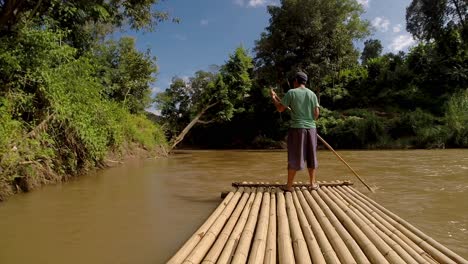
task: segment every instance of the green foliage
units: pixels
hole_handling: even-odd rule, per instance
[[[5,153],[11,149],[14,145],[14,141],[22,134],[22,128],[21,123],[17,120],[13,119],[11,113],[12,111],[10,102],[5,98],[1,98],[0,101],[0,153]]]
[[[378,58],[381,54],[383,47],[379,39],[369,39],[364,42],[364,48],[361,57],[362,64],[367,64],[367,60]]]
[[[375,113],[360,109],[356,109],[352,111],[348,111],[345,115],[340,115],[325,108],[322,112],[322,117],[319,119],[317,127],[321,134],[325,137],[332,138],[333,145],[338,148],[371,148],[382,140],[382,136],[386,131],[384,120],[375,115]]]
[[[134,39],[129,37],[122,37],[118,42],[111,40],[104,43],[97,48],[95,54],[99,66],[98,73],[98,77],[104,88],[102,92],[109,100],[113,100],[121,103],[132,113],[141,113],[150,106],[151,101],[151,89],[149,84],[155,81],[154,75],[157,70],[155,62],[155,58],[151,57],[149,49],[145,54],[137,51]]]
[[[226,64],[222,66],[220,72],[223,78],[224,82],[228,88],[227,95],[231,103],[232,101],[233,112],[241,112],[245,111],[244,104],[244,100],[250,91],[252,84],[250,73],[253,68],[252,58],[248,56],[247,52],[242,46],[236,49],[234,54],[230,55],[229,59]]]
[[[282,0],[280,6],[269,6],[267,11],[271,14],[270,24],[257,42],[255,49],[260,82],[267,85],[281,84],[283,88],[292,88],[287,78],[292,76],[299,68],[309,74],[310,83],[317,85],[322,77],[336,72],[340,69],[356,64],[358,54],[352,42],[368,35],[369,24],[359,18],[363,11],[362,7],[355,0],[333,1],[305,0]]]
[[[64,39],[74,47],[81,51],[86,50],[93,46],[96,40],[102,38],[107,34],[114,31],[115,29],[128,26],[132,29],[137,30],[144,29],[151,30],[159,23],[168,19],[170,14],[158,10],[154,7],[161,1],[157,0],[114,0],[108,1],[100,0],[96,1],[76,0],[69,1],[53,0],[43,0],[39,1],[27,0],[18,1],[12,0],[0,1],[0,33],[13,35],[17,31],[25,24],[32,24],[42,26],[46,25],[53,28],[69,32]]]
[[[206,124],[195,129],[189,137],[190,144],[213,147],[247,147],[272,146],[270,140],[283,141],[287,132],[288,113],[276,113],[266,88],[275,87],[280,96],[292,86],[288,78],[298,69],[306,71],[312,81],[307,85],[317,93],[322,107],[317,129],[336,148],[420,148],[465,147],[467,140],[466,89],[468,85],[468,55],[466,27],[466,4],[461,1],[432,1],[414,0],[407,11],[408,28],[415,37],[422,41],[407,52],[381,54],[382,46],[379,40],[370,39],[366,41],[360,64],[353,42],[367,36],[369,24],[359,18],[363,8],[354,1],[283,0],[279,6],[271,6],[267,9],[271,16],[270,24],[256,43],[255,66],[250,76],[254,76],[252,87],[243,97],[238,93],[238,104],[231,101],[216,106],[205,115],[208,119],[223,120],[215,125]],[[177,133],[202,109],[194,103],[195,94],[200,94],[202,105],[207,105],[207,98],[222,98],[226,93],[217,94],[223,83],[227,88],[231,82],[226,74],[203,73],[192,78],[187,82],[180,80],[173,82],[171,93],[162,94],[160,99],[169,111],[162,110],[168,129]],[[209,94],[198,92],[202,86]],[[218,119],[214,113],[223,113]],[[218,112],[221,108],[229,111]],[[232,119],[226,118],[234,113]],[[229,98],[237,97],[229,94]]]
[[[170,87],[163,92],[157,95],[155,99],[164,121],[170,129],[168,130],[169,137],[174,139],[174,146],[183,139],[186,133],[197,123],[206,124],[215,122],[220,123],[231,120],[234,115],[245,111],[245,98],[248,97],[252,84],[250,73],[253,67],[252,59],[247,55],[247,51],[242,47],[238,47],[218,73],[213,73],[201,71],[196,72],[195,76],[186,81],[176,77],[174,77]],[[180,132],[176,139],[175,137]]]
[[[468,147],[468,89],[465,89],[465,91],[461,91],[453,95],[448,101],[446,106],[446,110],[444,118],[444,122],[449,131],[450,143],[455,146]]]
[[[19,186],[24,191],[43,183],[57,181],[69,174],[73,175],[80,170],[101,164],[109,152],[124,151],[124,145],[136,144],[149,150],[154,150],[157,146],[166,145],[161,129],[142,115],[132,115],[124,103],[112,101],[106,93],[109,88],[103,85],[102,77],[96,75],[97,71],[105,66],[96,63],[96,59],[91,54],[77,57],[77,50],[61,42],[63,33],[45,29],[23,28],[16,39],[5,37],[0,38],[0,105],[0,168],[3,172],[0,181],[1,185]],[[121,84],[108,81],[106,85],[115,86]],[[3,195],[3,188],[0,192],[0,200]]]
[[[464,33],[466,37],[468,32],[467,16],[468,12],[468,5],[467,1],[461,0],[434,0],[430,1],[420,0],[413,0],[406,10],[407,30],[414,36],[419,39],[428,41],[434,39],[441,40],[445,30],[450,31],[454,29],[465,32]]]
[[[409,144],[419,148],[438,148],[443,147],[448,138],[447,132],[447,128],[442,125],[440,118],[438,118],[429,113],[417,108],[416,110],[409,112],[405,112],[391,122],[389,129],[390,135],[395,139],[404,137],[410,139]]]

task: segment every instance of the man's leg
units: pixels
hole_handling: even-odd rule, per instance
[[[307,138],[305,147],[306,149],[306,156],[308,169],[310,180],[310,188],[312,189],[316,189],[318,188],[318,184],[316,182],[316,177],[317,165],[318,165],[316,149],[317,147],[317,135],[316,130],[317,129],[313,128],[307,130]]]
[[[297,171],[296,170],[288,169],[288,176],[286,190],[291,191],[293,190],[292,186],[294,179],[295,176]]]
[[[292,186],[297,170],[301,170],[304,166],[304,159],[302,151],[302,146],[304,139],[304,135],[301,129],[289,129],[288,136],[288,175],[287,184],[283,190],[292,191]]]
[[[310,179],[310,187],[313,188],[314,188],[315,185],[316,187],[316,169],[314,168],[308,168],[309,175]]]

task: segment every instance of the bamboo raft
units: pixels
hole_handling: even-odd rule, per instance
[[[179,263],[189,264],[200,263],[208,264],[217,263],[370,263],[457,263],[468,264],[466,260],[352,187],[351,182],[320,182],[320,190],[308,191],[303,184],[295,184],[293,192],[284,192],[277,188],[280,184],[261,184],[233,183],[235,190],[228,193],[223,201],[205,222],[168,262],[172,264]]]

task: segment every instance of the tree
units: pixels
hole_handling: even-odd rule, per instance
[[[362,64],[367,64],[368,59],[373,59],[378,57],[380,56],[383,49],[383,47],[379,39],[369,39],[364,42],[364,48],[361,57]]]
[[[5,0],[0,2],[0,34],[10,34],[27,21],[27,23],[42,26],[46,25],[69,32],[65,39],[73,46],[80,49],[87,49],[93,41],[111,32],[116,28],[127,26],[134,30],[149,29],[153,29],[158,23],[169,19],[168,13],[157,10],[155,7],[159,0],[100,0],[96,1],[78,0],[67,1],[57,0]]]
[[[244,99],[248,94],[252,85],[250,77],[250,72],[253,67],[252,60],[247,54],[247,52],[243,47],[239,47],[229,59],[221,68],[220,73],[212,73],[201,71],[196,72],[194,77],[190,78],[187,82],[179,78],[175,78],[169,88],[164,92],[157,95],[156,100],[157,105],[160,110],[163,117],[168,124],[180,124],[189,117],[191,121],[182,129],[179,134],[172,139],[171,147],[173,148],[182,141],[191,128],[197,124],[207,124],[229,120],[238,112],[242,112],[244,109],[243,105]]]
[[[317,84],[322,77],[343,68],[357,63],[358,53],[353,45],[353,41],[365,37],[368,33],[369,24],[359,18],[363,11],[362,7],[356,0],[331,1],[309,0],[282,0],[280,6],[269,6],[268,11],[271,16],[269,25],[256,43],[256,64],[260,81],[266,84],[280,84],[285,88],[290,88],[290,84],[287,79],[295,70],[300,69],[308,73],[311,83]]]
[[[135,46],[135,39],[128,37],[124,37],[117,41],[110,40],[96,48],[95,56],[98,61],[99,69],[98,74],[102,83],[105,88],[103,93],[108,99],[122,103],[131,113],[137,113],[141,112],[151,104],[151,92],[150,83],[155,81],[154,75],[157,71],[157,67],[155,63],[155,58],[151,56],[149,49],[144,53],[138,51]]]
[[[444,31],[454,29],[463,32],[464,37],[468,37],[468,26],[467,22],[468,8],[468,2],[465,0],[413,0],[407,8],[406,13],[407,29],[412,35],[418,39],[428,41],[432,39],[441,39]]]

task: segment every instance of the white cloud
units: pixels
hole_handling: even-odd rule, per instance
[[[393,32],[396,33],[400,32],[402,27],[402,25],[401,24],[397,24],[397,25],[393,27]]]
[[[174,34],[173,37],[178,40],[182,41],[186,41],[188,39],[187,36],[180,34]]]
[[[234,0],[234,2],[236,5],[243,6],[251,7],[253,8],[268,5],[278,5],[280,1],[276,0]]]
[[[358,0],[356,1],[364,7],[364,8],[368,8],[369,6],[370,0]]]
[[[416,44],[416,42],[411,35],[407,34],[403,34],[405,35],[400,35],[396,37],[392,40],[392,42],[389,47],[393,52],[397,52],[405,49],[415,44]]]
[[[382,32],[386,32],[388,30],[390,23],[390,22],[387,18],[383,17],[377,17],[373,19],[371,23],[373,27]]]
[[[209,24],[209,21],[207,19],[203,19],[200,21],[200,25],[203,26],[205,26]]]
[[[234,2],[236,5],[243,6],[244,4],[244,0],[234,0]]]
[[[248,5],[248,6],[253,7],[261,6],[266,4],[269,1],[265,0],[249,0]]]

